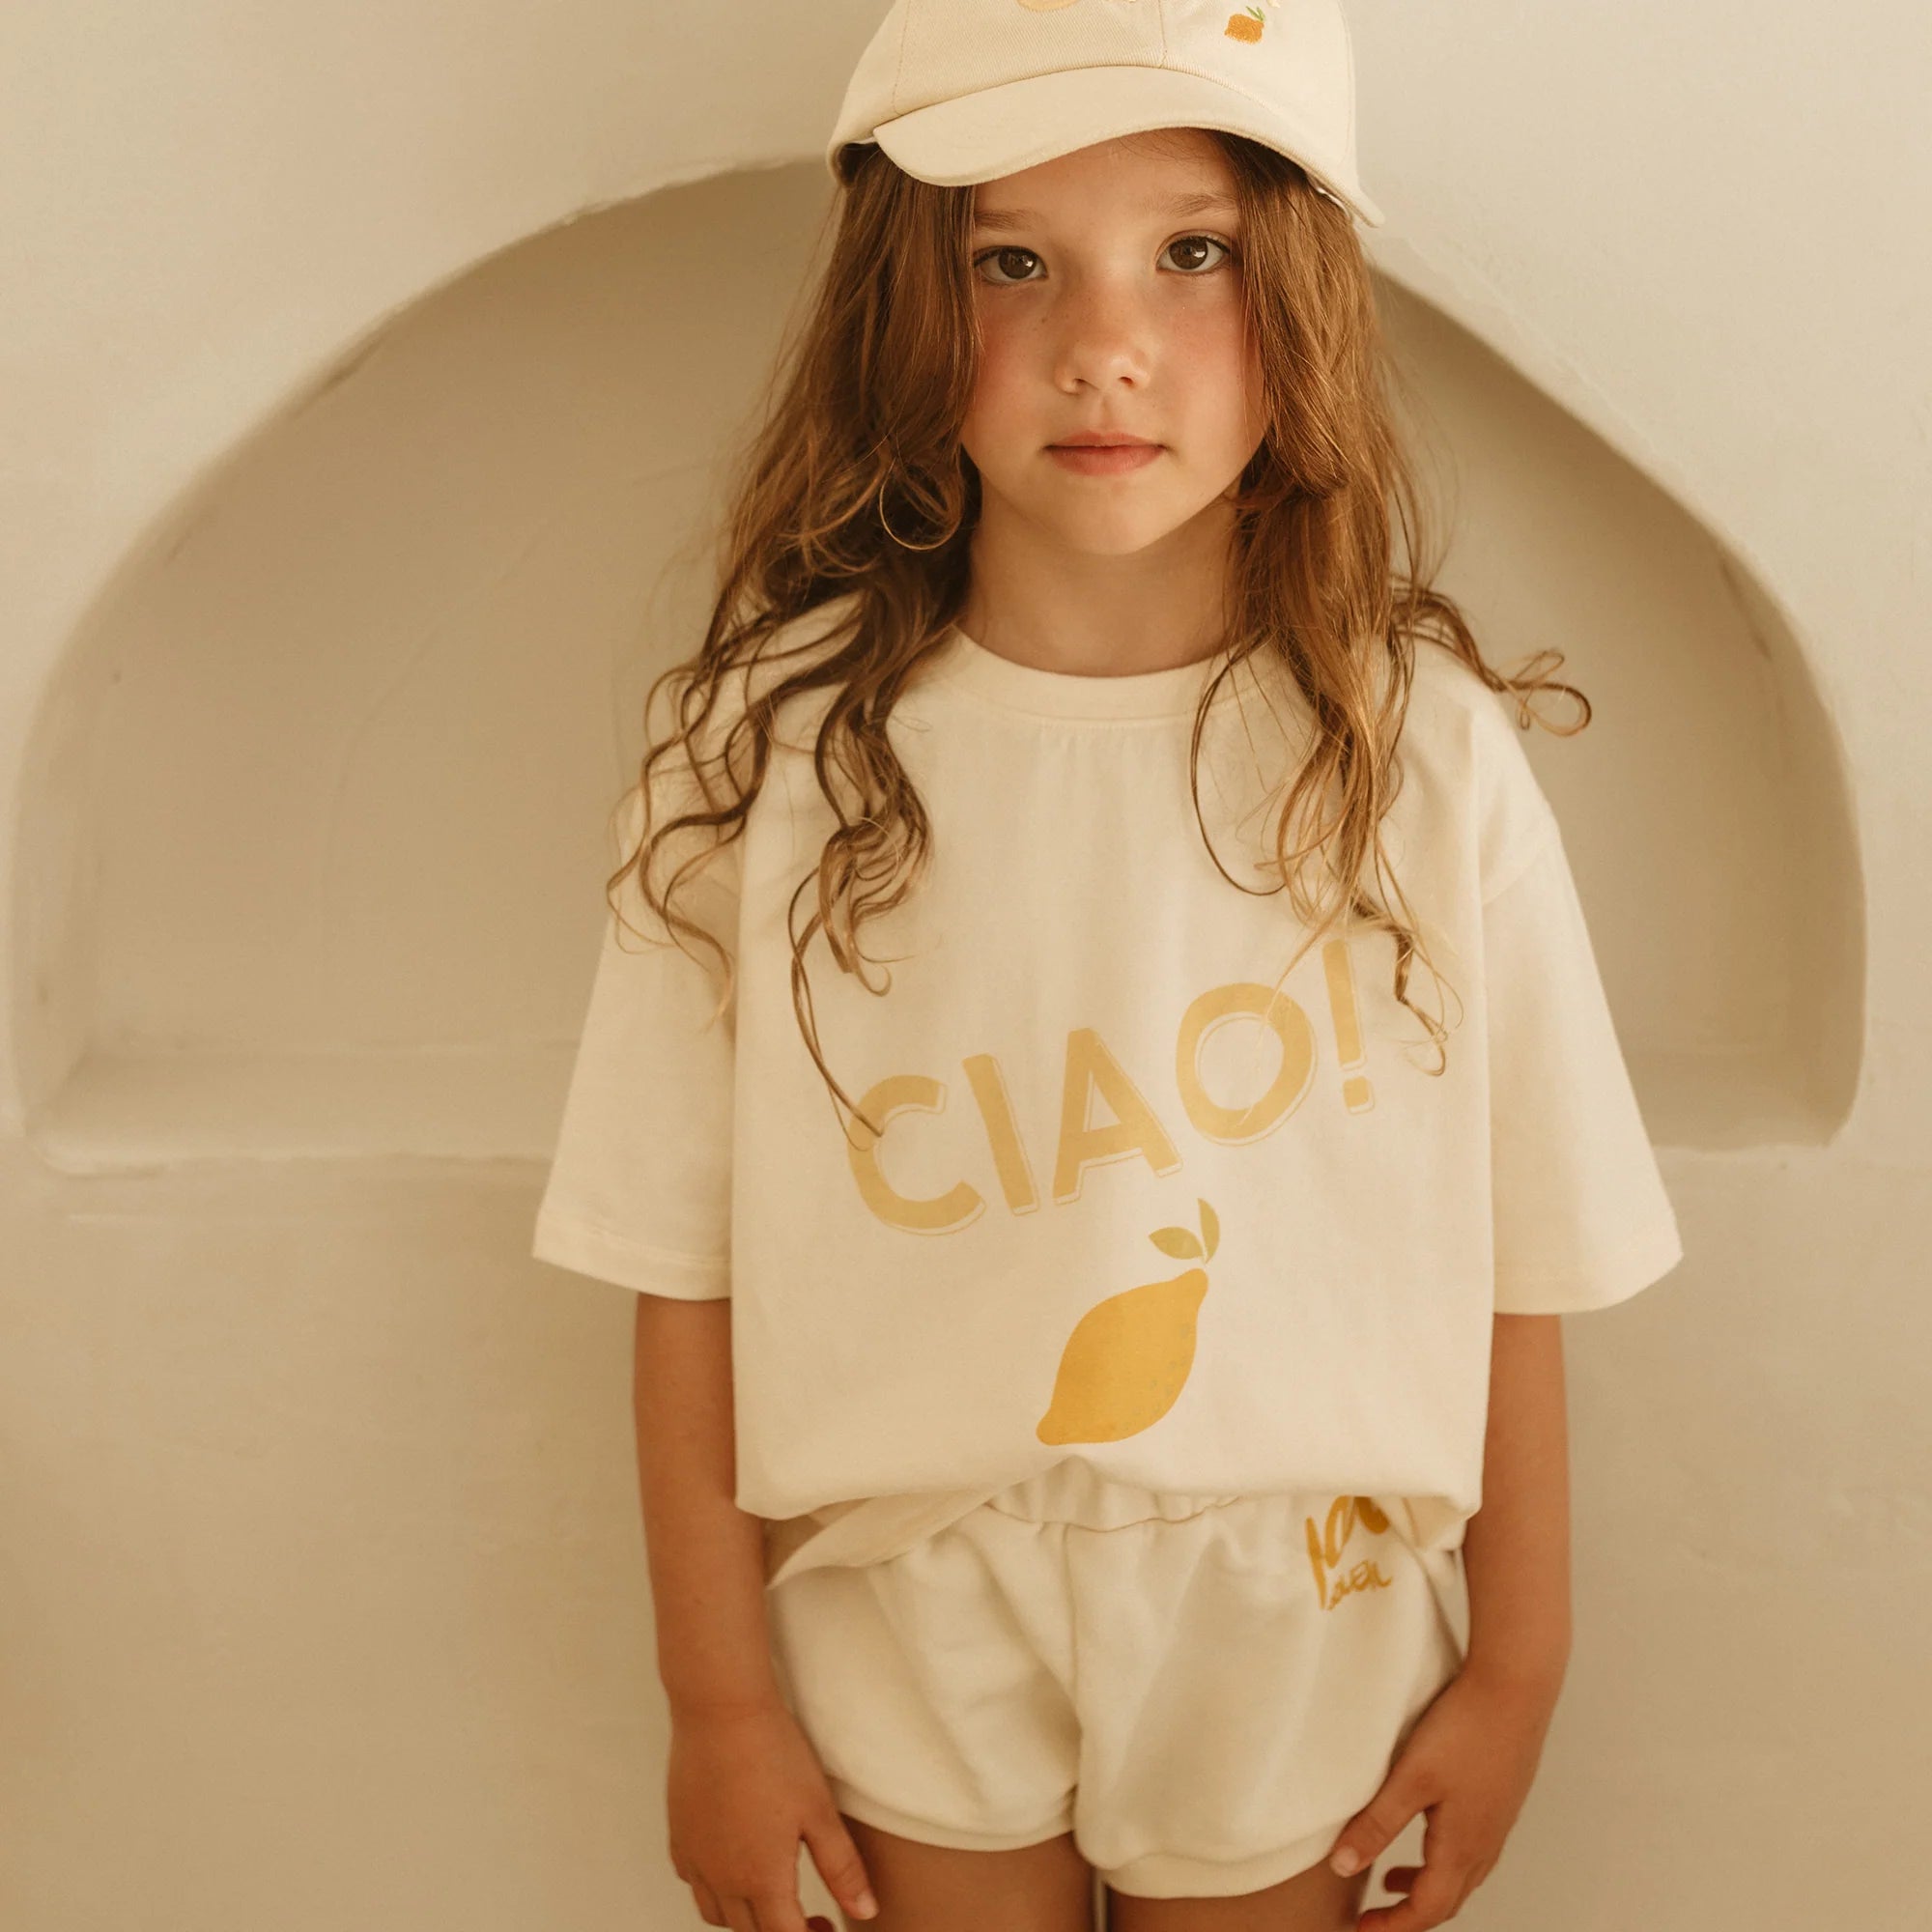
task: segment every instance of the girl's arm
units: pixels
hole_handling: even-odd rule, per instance
[[[1471,1614],[1466,1672],[1541,1688],[1552,1697],[1567,1666],[1571,1638],[1569,1504],[1561,1316],[1499,1314],[1494,1317],[1482,1504],[1465,1525],[1463,1550]]]
[[[825,1885],[850,1918],[876,1915],[864,1860],[849,1834],[810,1740],[779,1691],[765,1605],[763,1520],[736,1506],[729,1296],[689,1299],[639,1293],[636,1321],[634,1401],[640,1488],[657,1633],[658,1669],[668,1698],[672,1732],[666,1785],[669,1851],[675,1872],[691,1886],[701,1917],[711,1925],[801,1925],[831,1932],[828,1919],[800,1912],[798,1852],[804,1840]]]
[[[729,1298],[685,1299],[639,1293],[635,1331],[634,1406],[640,1493],[657,1634],[658,1667],[672,1712],[725,1711],[779,1703],[765,1616],[763,1521],[736,1506]]]
[[[1463,1664],[1423,1713],[1375,1797],[1344,1828],[1330,1854],[1330,1865],[1344,1876],[1366,1869],[1418,1812],[1427,1814],[1424,1865],[1390,1866],[1382,1883],[1407,1899],[1354,1919],[1367,1932],[1442,1924],[1492,1869],[1531,1786],[1567,1664],[1570,1640],[1567,1464],[1560,1315],[1496,1314],[1493,1331],[1482,1503],[1464,1528],[1463,1556],[1469,1595],[1469,1645]]]

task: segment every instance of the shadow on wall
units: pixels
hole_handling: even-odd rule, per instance
[[[384,326],[195,487],[115,577],[73,644],[30,749],[15,1010],[33,1146],[56,1169],[94,1173],[205,1159],[399,1156],[548,1158],[604,916],[608,811],[635,770],[648,679],[696,641],[710,601],[710,521],[723,464],[742,443],[826,211],[823,172],[809,164],[680,186],[540,235],[489,260]],[[1451,321],[1387,282],[1384,309],[1458,513],[1445,585],[1465,604],[1489,659],[1506,666],[1554,644],[1597,711],[1580,738],[1529,734],[1528,751],[1558,811],[1648,1122],[1662,1145],[1820,1144],[1843,1122],[1858,1079],[1864,922],[1841,758],[1799,649],[1766,594],[1686,511]]]

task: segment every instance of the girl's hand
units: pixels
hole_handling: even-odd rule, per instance
[[[1358,1855],[1347,1872],[1364,1870],[1420,1810],[1426,1814],[1423,1866],[1392,1866],[1382,1877],[1387,1889],[1410,1894],[1403,1903],[1367,1912],[1355,1921],[1359,1932],[1422,1932],[1452,1918],[1494,1865],[1533,1781],[1559,1686],[1552,1679],[1512,1680],[1464,1667],[1425,1710],[1374,1799],[1344,1827],[1330,1855],[1331,1866],[1344,1847]]]
[[[818,1872],[843,1910],[862,1919],[877,1914],[863,1861],[841,1820],[818,1759],[792,1713],[780,1700],[741,1706],[673,1710],[668,1783],[669,1851],[676,1874],[691,1886],[705,1922],[750,1932],[835,1932],[822,1915],[806,1919],[799,1899],[797,1856],[801,1836],[808,1844]]]

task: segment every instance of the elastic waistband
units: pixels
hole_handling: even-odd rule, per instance
[[[1241,1499],[1238,1495],[1157,1491],[1106,1478],[1082,1460],[1067,1458],[986,1498],[985,1506],[1028,1520],[1071,1523],[1086,1527],[1112,1528],[1155,1519],[1178,1521]]]

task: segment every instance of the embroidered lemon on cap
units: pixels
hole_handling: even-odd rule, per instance
[[[1198,1310],[1209,1284],[1205,1266],[1194,1266],[1176,1276],[1123,1291],[1092,1307],[1076,1324],[1064,1349],[1050,1404],[1037,1427],[1037,1439],[1049,1444],[1119,1440],[1146,1430],[1169,1411],[1186,1382],[1195,1357]],[[1197,1198],[1202,1219],[1202,1237],[1181,1227],[1161,1228],[1149,1237],[1163,1252],[1178,1259],[1211,1260],[1218,1245],[1218,1220],[1208,1203]]]

